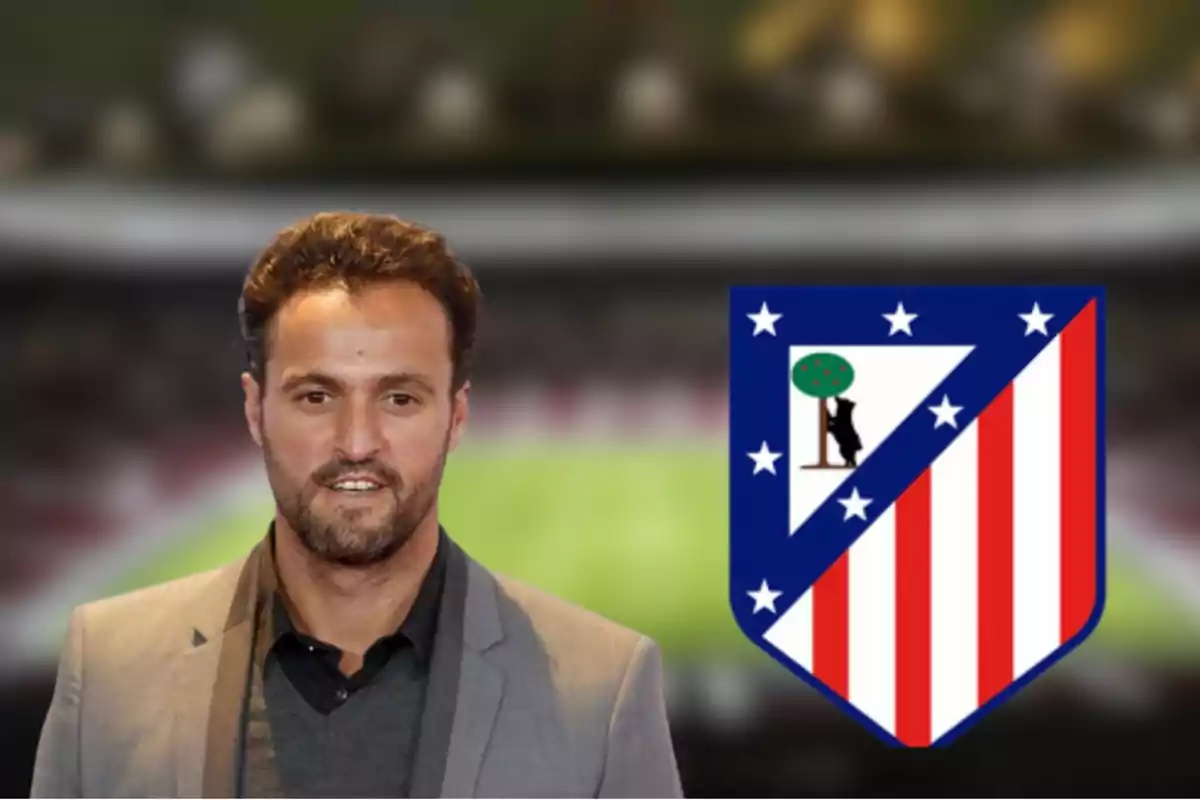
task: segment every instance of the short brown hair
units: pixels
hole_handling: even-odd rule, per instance
[[[442,235],[392,216],[342,212],[324,212],[300,221],[279,232],[254,263],[246,279],[239,303],[239,318],[251,374],[264,387],[269,326],[277,311],[297,292],[340,285],[353,293],[371,284],[395,280],[412,282],[424,288],[442,304],[451,325],[452,392],[457,391],[468,379],[474,347],[480,290],[471,270],[450,252]]]

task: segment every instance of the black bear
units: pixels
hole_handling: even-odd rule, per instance
[[[847,467],[857,467],[857,453],[863,449],[861,440],[853,422],[853,410],[856,404],[851,400],[835,397],[836,407],[835,413],[828,418],[828,431],[833,437],[836,442],[841,456]]]

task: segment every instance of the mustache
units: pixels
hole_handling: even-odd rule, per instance
[[[401,483],[400,477],[396,472],[385,465],[375,460],[356,462],[340,460],[324,465],[313,473],[312,477],[315,482],[324,485],[330,485],[349,475],[364,475],[372,478],[385,486],[395,486]]]

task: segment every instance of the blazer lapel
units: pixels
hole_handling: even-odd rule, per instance
[[[206,760],[208,717],[212,699],[220,651],[219,643],[210,641],[202,645],[179,653],[175,662],[175,690],[176,705],[173,726],[176,790],[179,797],[202,797],[204,772]]]
[[[237,797],[241,726],[250,672],[254,627],[258,561],[256,549],[240,570],[230,569],[237,583],[232,592],[232,602],[221,603],[223,592],[203,598],[219,609],[223,606],[227,613],[223,622],[203,621],[192,632],[192,642],[175,660],[176,706],[174,724],[174,750],[177,790],[180,797]]]
[[[503,681],[501,673],[476,652],[468,651],[464,653],[457,706],[446,759],[445,778],[442,787],[442,797],[475,797],[477,779],[486,748],[490,740],[503,692]]]
[[[462,583],[462,570],[455,564],[456,556],[452,554],[447,560],[447,573],[439,609],[437,631],[435,635],[428,682],[420,724],[409,794],[413,798],[433,798],[441,796],[461,675],[463,607],[466,593]],[[447,540],[443,535],[438,547],[446,546]]]
[[[178,791],[182,797],[235,797],[238,789],[236,777],[242,715],[252,637],[252,624],[246,620],[217,638],[180,655],[176,667],[176,686],[175,751]]]
[[[446,589],[443,596],[420,735],[410,797],[473,797],[480,766],[492,733],[504,688],[503,674],[482,655],[503,637],[492,578],[476,564],[445,534],[440,542],[448,549]]]

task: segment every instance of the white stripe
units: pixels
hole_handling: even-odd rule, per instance
[[[1060,645],[1060,356],[1059,341],[1055,338],[1015,380],[1013,392],[1014,461],[1013,578],[1013,677],[1017,679]]]
[[[932,471],[931,560],[931,735],[934,742],[977,709],[978,691],[978,440],[976,423],[971,423],[934,463]]]
[[[895,585],[896,565],[896,538],[895,511],[892,505],[881,515],[850,549],[849,568],[849,700],[889,733],[895,731],[896,669],[895,641],[896,619]]]
[[[809,672],[813,670],[812,646],[813,632],[813,609],[812,598],[813,592],[811,587],[804,595],[782,614],[779,620],[766,631],[764,639],[790,657],[800,666]]]

